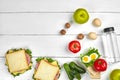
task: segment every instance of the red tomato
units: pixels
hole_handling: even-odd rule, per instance
[[[79,41],[75,40],[74,40],[70,42],[68,46],[69,50],[74,53],[76,53],[80,51],[81,50],[81,46]]]
[[[97,59],[94,63],[94,69],[97,71],[102,72],[100,71],[105,71],[107,68],[107,62],[103,59]]]

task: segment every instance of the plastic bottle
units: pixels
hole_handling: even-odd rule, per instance
[[[114,30],[115,32],[114,27],[107,27],[109,28],[104,28],[103,32],[104,32],[102,36],[103,45],[104,51],[104,56],[108,62],[114,62],[112,63],[120,61],[120,55],[118,46],[116,32],[115,34]]]

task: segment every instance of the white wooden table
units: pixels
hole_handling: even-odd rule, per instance
[[[45,56],[54,58],[58,60],[61,66],[66,62],[69,62],[75,60],[75,61],[79,61],[79,55],[86,49],[90,47],[94,47],[98,48],[102,55],[102,53],[104,53],[102,45],[101,34],[101,30],[106,27],[111,27],[111,26],[115,27],[119,44],[120,42],[120,0],[0,0],[0,77],[1,75],[0,80],[32,80],[32,76],[34,71],[35,63],[35,59],[38,57],[43,57]],[[7,67],[5,65],[5,53],[8,49],[15,48],[21,48],[19,47],[25,48],[29,48],[32,50],[33,54],[33,62],[34,64],[32,70],[30,70],[23,74],[18,77],[14,77],[8,73]],[[68,30],[66,35],[62,37],[59,33],[60,30],[64,28],[65,23],[70,21],[73,14],[73,12],[78,8],[83,8],[87,9],[90,15],[90,19],[89,20],[86,24],[80,25],[73,23],[71,28],[69,29]],[[76,39],[77,34],[80,33],[88,34],[91,31],[97,32],[98,36],[98,39],[94,41],[87,39],[87,37],[80,41],[81,43],[82,49],[79,53],[74,55],[70,53],[67,49],[67,44],[72,40]],[[97,17],[102,20],[102,25],[100,28],[96,28],[91,24],[93,19]],[[63,68],[62,67],[61,74],[59,80],[68,80],[67,76]],[[82,76],[82,80],[88,80],[89,76],[88,74],[84,74],[86,75]]]

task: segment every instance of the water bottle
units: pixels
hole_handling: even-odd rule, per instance
[[[113,31],[115,31],[114,27],[107,27],[109,28],[104,28],[102,38],[103,44],[104,52],[103,56],[106,58],[107,62],[111,62],[114,63],[120,61],[120,55],[118,46],[116,33]]]

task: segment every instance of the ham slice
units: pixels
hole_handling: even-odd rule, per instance
[[[54,79],[54,80],[58,80],[58,79],[60,75],[60,73],[59,70]]]
[[[40,64],[41,63],[37,63],[35,67],[36,71],[37,70]]]
[[[31,59],[30,55],[26,53],[26,57],[28,65],[30,64],[31,60]]]

